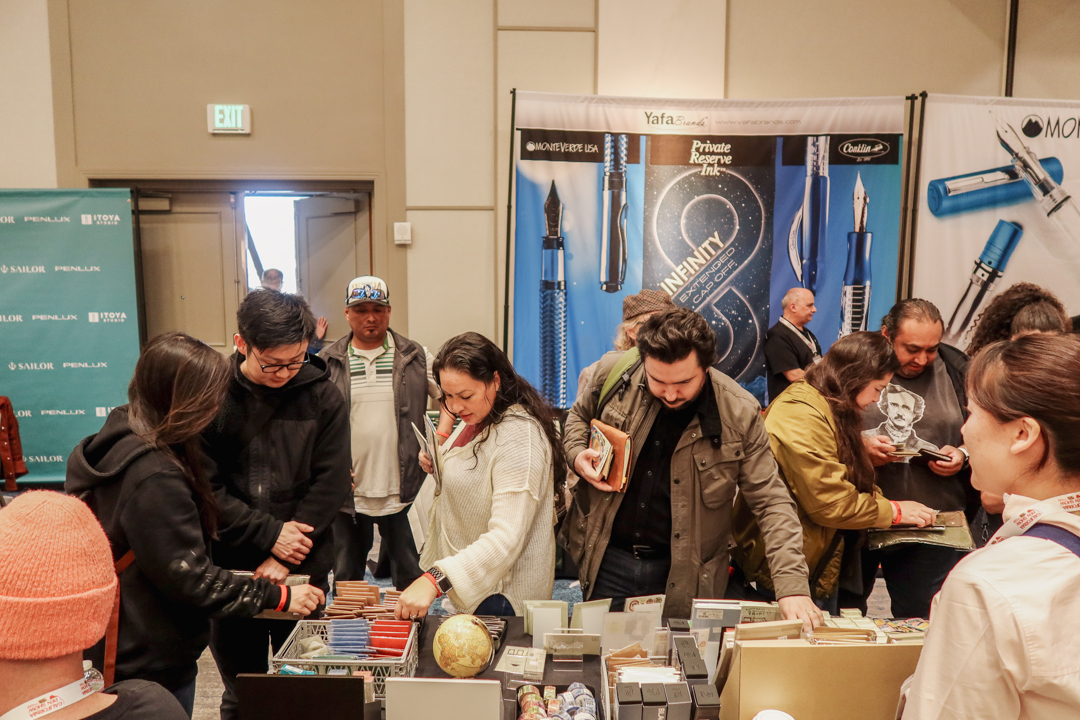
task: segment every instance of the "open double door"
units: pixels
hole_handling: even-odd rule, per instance
[[[141,266],[141,282],[147,338],[168,331],[183,331],[226,353],[232,352],[238,306],[248,291],[247,231],[244,216],[244,192],[154,191],[150,194],[136,190]],[[325,316],[329,323],[327,340],[335,340],[349,332],[342,312],[347,285],[352,278],[371,273],[370,194],[365,192],[298,194],[306,197],[296,201],[294,214],[299,291],[307,298],[316,316]]]

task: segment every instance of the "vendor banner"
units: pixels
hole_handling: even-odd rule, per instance
[[[1080,102],[930,95],[926,99],[913,270],[913,295],[932,301],[941,310],[946,327],[944,342],[963,348],[967,345],[980,314],[994,295],[1021,280],[1037,284],[1055,293],[1072,314],[1080,309],[1080,212],[1075,195],[1080,191]]]
[[[809,326],[826,348],[842,334],[877,325],[895,300],[902,179],[901,174],[905,101],[903,97],[782,101],[688,101],[518,92],[516,102],[516,203],[514,245],[514,365],[555,407],[568,408],[575,399],[580,372],[612,348],[624,297],[649,287],[704,315],[718,336],[718,367],[765,403],[766,385],[763,347],[767,330],[782,315],[781,298],[793,286],[814,291],[818,312]]]
[[[18,422],[24,457],[29,473],[19,481],[63,482],[67,458],[80,439],[99,430],[110,410],[126,402],[126,390],[139,354],[139,340],[130,196],[128,190],[0,190],[0,394],[10,397]]]

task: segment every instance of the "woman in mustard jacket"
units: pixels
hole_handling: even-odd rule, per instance
[[[922,526],[932,522],[935,512],[917,501],[888,501],[875,484],[875,473],[861,437],[861,412],[876,400],[900,367],[889,340],[879,333],[857,332],[838,340],[821,360],[808,371],[805,378],[790,385],[767,407],[765,425],[781,476],[795,500],[804,535],[804,552],[810,576],[811,594],[819,606],[834,612],[844,546],[841,530],[885,528],[900,520]],[[769,598],[772,586],[760,531],[747,504],[737,497],[734,516],[734,535],[738,545],[733,554],[747,581],[755,582],[760,593]]]

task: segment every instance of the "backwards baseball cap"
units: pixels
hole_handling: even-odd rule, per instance
[[[115,596],[117,581],[109,542],[101,526],[89,508],[78,499],[51,491],[33,491],[19,496],[0,512],[0,546],[5,550],[0,556],[0,660],[37,660],[61,657],[94,646],[105,634]]]
[[[390,305],[387,287],[383,280],[374,276],[360,276],[351,281],[348,287],[346,302],[346,306],[350,307],[365,302],[373,302],[385,306]]]
[[[623,323],[644,314],[672,309],[675,305],[667,293],[646,288],[641,290],[638,294],[625,296],[623,300]]]

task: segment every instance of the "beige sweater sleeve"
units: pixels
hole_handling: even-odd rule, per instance
[[[468,521],[486,525],[486,530],[473,542],[452,556],[439,560],[435,563],[447,576],[452,584],[451,599],[458,608],[471,608],[493,593],[498,584],[513,571],[518,573],[531,571],[530,564],[521,555],[533,524],[544,520],[536,516],[542,494],[551,492],[553,470],[550,446],[539,425],[528,417],[508,416],[497,427],[497,432],[483,443],[483,462],[477,463],[475,482],[489,482],[492,488],[492,503],[490,509],[483,507],[471,508]]]

